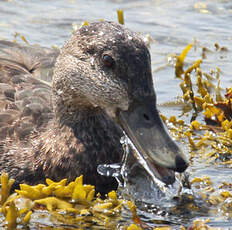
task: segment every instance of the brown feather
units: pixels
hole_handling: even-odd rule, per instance
[[[32,184],[45,181],[46,176],[56,181],[65,178],[71,180],[83,173],[86,183],[96,184],[96,190],[105,193],[118,187],[115,178],[101,176],[97,172],[97,165],[102,164],[119,163],[122,157],[123,151],[119,138],[123,135],[121,130],[108,114],[114,114],[117,108],[124,109],[128,108],[130,96],[138,96],[142,93],[153,93],[152,78],[146,78],[150,73],[150,55],[141,37],[119,25],[108,22],[98,22],[82,28],[74,34],[64,46],[61,51],[35,46],[25,46],[6,41],[0,41],[0,171],[7,171],[16,181],[16,186],[20,183],[27,183]],[[103,52],[112,52],[119,66],[111,71],[101,64]],[[140,88],[145,85],[147,90]],[[135,72],[139,76],[134,78]],[[51,89],[51,80],[54,84]]]

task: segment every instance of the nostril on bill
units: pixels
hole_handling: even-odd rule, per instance
[[[150,119],[148,115],[147,114],[143,114],[143,116],[145,119],[145,120],[149,121]]]
[[[184,172],[188,166],[188,164],[182,157],[178,156],[177,155],[175,159],[176,165],[176,170],[174,170],[180,173]]]

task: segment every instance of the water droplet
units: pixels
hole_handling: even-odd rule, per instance
[[[98,165],[97,170],[97,172],[101,175],[103,175],[109,177],[109,176],[113,177],[118,181],[119,187],[125,187],[125,183],[124,179],[122,175],[126,173],[124,172],[122,172],[122,166],[123,165],[115,163],[117,164],[106,164]]]
[[[99,174],[107,176],[118,177],[121,173],[121,165],[119,164],[100,164],[102,165],[98,165],[97,170]]]
[[[92,57],[90,61],[90,64],[93,65],[94,65],[94,57]]]
[[[59,94],[60,96],[63,92],[63,90],[59,89],[57,91],[58,96]]]
[[[174,66],[176,63],[177,59],[175,55],[173,54],[172,54],[167,57],[167,61],[169,64]]]

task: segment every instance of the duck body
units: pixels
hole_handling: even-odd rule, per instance
[[[21,183],[35,184],[39,182],[44,183],[45,178],[50,178],[56,181],[66,178],[70,181],[74,180],[77,176],[84,175],[85,183],[94,184],[98,192],[105,193],[117,188],[117,183],[114,178],[101,176],[97,172],[97,166],[100,164],[109,164],[119,162],[123,152],[120,143],[121,131],[111,121],[104,118],[104,115],[86,117],[82,122],[71,127],[65,126],[60,127],[55,124],[47,124],[50,128],[44,131],[40,134],[35,134],[29,135],[30,141],[20,139],[11,144],[11,142],[5,143],[0,164],[1,170],[9,173],[12,178],[16,178],[16,186]],[[106,157],[110,154],[110,158]]]
[[[149,52],[140,36],[121,26],[110,22],[98,22],[82,28],[72,35],[60,52],[56,50],[43,48],[22,46],[11,42],[0,41],[0,137],[0,172],[6,171],[12,177],[16,179],[16,186],[21,183],[33,184],[45,181],[45,178],[50,178],[56,181],[66,177],[70,182],[83,173],[85,182],[95,185],[98,192],[104,193],[117,188],[117,181],[113,178],[97,174],[97,165],[117,163],[121,161],[123,154],[123,150],[120,141],[124,131],[130,137],[140,152],[148,158],[151,164],[181,172],[187,168],[187,162],[177,145],[173,142],[164,129],[156,108],[155,96],[151,74],[150,57]],[[155,148],[163,149],[167,157],[162,158],[157,162],[150,149]],[[168,176],[165,180],[173,184],[173,176]],[[135,157],[131,156],[132,161],[135,161]],[[170,162],[166,161],[170,155]]]
[[[52,107],[52,88],[40,81],[41,78],[51,82],[51,76],[45,76],[53,73],[54,66],[58,51],[46,49],[39,53],[39,59],[36,53],[38,49],[37,47],[20,46],[10,42],[1,41],[2,53],[4,57],[1,61],[0,70],[1,76],[0,81],[2,104],[0,117],[1,121],[0,136],[1,136],[0,161],[0,170],[8,173],[11,177],[16,179],[15,188],[21,183],[34,184],[39,182],[44,183],[46,178],[50,178],[56,181],[66,178],[70,181],[74,180],[77,176],[84,175],[85,183],[94,184],[97,191],[104,193],[117,188],[117,183],[114,178],[101,176],[97,172],[97,167],[99,164],[120,162],[123,153],[119,138],[123,135],[119,127],[101,111],[78,111],[76,122],[70,122],[66,124],[58,122],[55,117]],[[30,72],[30,67],[34,65],[37,66],[36,72]],[[29,63],[24,60],[34,60]],[[48,62],[52,57],[54,61]],[[9,98],[9,91],[12,95]]]

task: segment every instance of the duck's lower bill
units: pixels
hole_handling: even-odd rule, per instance
[[[184,172],[188,166],[188,162],[184,154],[180,148],[169,135],[157,111],[155,102],[153,97],[147,97],[140,101],[135,101],[132,103],[127,111],[120,111],[118,114],[118,122],[128,137],[129,137],[137,151],[137,152],[144,160],[154,175],[160,180],[167,184],[172,184],[175,180],[175,172]],[[136,157],[138,158],[138,154]]]

